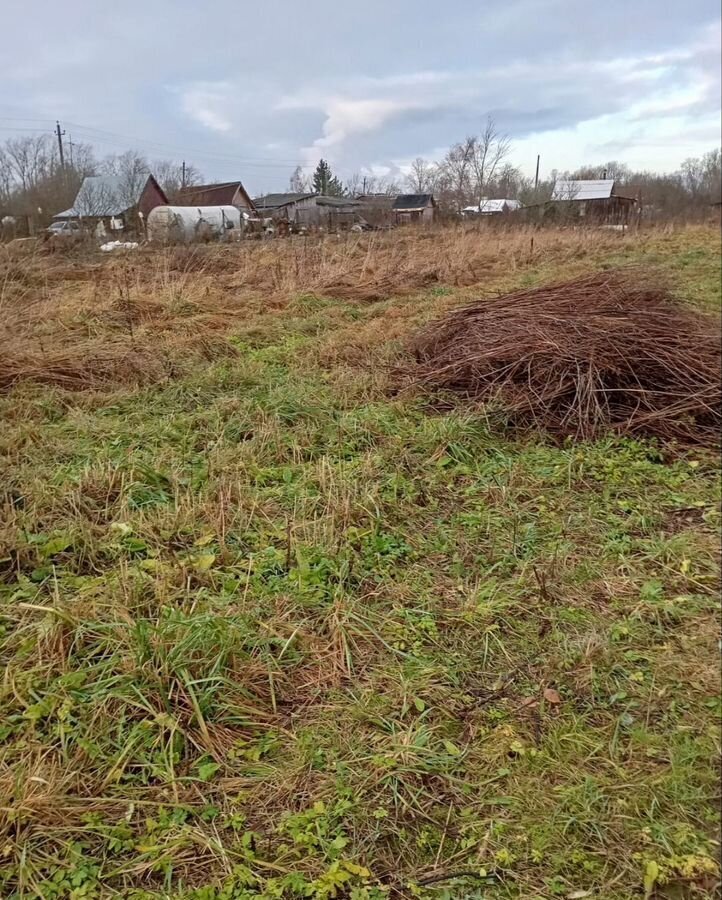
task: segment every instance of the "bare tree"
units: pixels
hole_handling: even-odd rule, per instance
[[[74,142],[69,147],[69,151],[66,161],[66,172],[74,174],[81,182],[84,177],[96,174],[98,165],[92,145],[84,142]]]
[[[629,166],[614,160],[602,164],[594,165],[587,165],[580,167],[567,176],[570,178],[580,180],[589,180],[608,179],[613,180],[619,183],[625,183],[629,181],[632,174]]]
[[[401,185],[390,175],[379,178],[376,183],[375,192],[384,194],[388,196],[398,196],[401,192]]]
[[[399,185],[390,174],[385,176],[365,175],[354,173],[344,184],[344,190],[349,196],[364,195],[376,195],[397,196],[400,192]]]
[[[533,186],[532,179],[525,177],[518,168],[509,163],[505,163],[501,168],[491,190],[501,198],[518,198],[522,192]]]
[[[470,151],[470,166],[474,197],[475,201],[481,209],[484,200],[489,194],[489,190],[510,151],[510,141],[507,135],[501,134],[498,130],[492,117],[488,117],[484,130],[479,136],[467,140]]]
[[[410,170],[405,180],[406,187],[413,193],[421,194],[431,192],[436,181],[437,171],[436,167],[421,157],[417,157],[411,164]]]
[[[523,206],[532,206],[540,204],[550,199],[554,187],[555,179],[554,177],[547,179],[540,179],[536,186],[533,179],[522,176],[518,186],[517,192],[514,196],[521,202]]]
[[[16,138],[7,140],[5,145],[4,154],[11,176],[22,191],[28,191],[35,187],[40,181],[54,173],[58,166],[57,153],[55,145],[50,136],[44,135]]]
[[[689,158],[684,160],[681,166],[680,173],[681,182],[693,201],[705,203],[719,202],[721,198],[722,186],[722,155],[719,149],[715,149],[698,158]]]
[[[439,165],[439,183],[442,187],[442,193],[448,197],[456,212],[461,212],[473,191],[471,175],[472,175],[472,161],[475,153],[476,137],[470,136],[463,141],[452,145]]]
[[[311,193],[311,182],[309,177],[304,172],[303,168],[299,165],[297,165],[289,179],[289,191],[293,193]]]
[[[152,172],[166,195],[171,200],[176,199],[183,187],[190,187],[201,184],[203,177],[200,171],[193,165],[185,164],[167,160],[155,160],[152,165]]]
[[[0,206],[7,207],[13,190],[14,182],[11,169],[10,162],[4,149],[0,146]]]
[[[100,168],[102,173],[119,177],[120,183],[118,194],[118,199],[121,206],[127,208],[135,205],[150,172],[150,167],[146,158],[135,150],[128,150],[121,154],[113,155],[107,157],[101,161]]]
[[[0,151],[0,202],[18,214],[31,216],[38,222],[49,221],[52,215],[71,206],[83,178],[94,171],[95,162],[92,147],[80,142],[72,144],[72,153],[67,155],[64,166],[60,166],[56,145],[52,136],[48,134],[8,140]]]
[[[344,187],[345,191],[351,198],[366,193],[365,184],[365,178],[359,172],[355,172],[344,182]]]

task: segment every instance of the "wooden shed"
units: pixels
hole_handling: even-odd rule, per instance
[[[347,197],[334,197],[311,193],[278,193],[256,198],[253,201],[260,217],[269,217],[277,221],[286,221],[293,225],[301,227],[321,227],[331,229],[349,227],[353,222],[359,206],[358,201]]]
[[[432,194],[397,195],[392,207],[397,224],[418,223],[429,224],[433,222],[435,218],[437,204]]]

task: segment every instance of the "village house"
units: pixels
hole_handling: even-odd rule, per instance
[[[582,180],[561,179],[556,181],[551,197],[552,213],[574,218],[584,218],[590,221],[614,224],[628,224],[638,206],[638,199],[632,196],[629,189],[617,188],[614,179]]]
[[[409,195],[398,195],[392,206],[397,224],[416,223],[430,224],[435,220],[437,204],[432,194],[409,194]]]
[[[256,212],[254,204],[249,195],[240,181],[234,181],[220,183],[190,186],[181,189],[178,193],[176,204],[182,206],[210,207],[221,206],[233,206],[251,216]]]
[[[101,222],[103,227],[115,232],[141,230],[151,210],[158,206],[167,204],[167,197],[152,174],[144,174],[139,177],[116,176],[112,175],[88,176],[83,180],[72,207],[53,216],[54,221],[77,220],[96,225]]]

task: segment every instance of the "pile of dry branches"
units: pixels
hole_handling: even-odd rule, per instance
[[[718,445],[721,421],[720,321],[677,302],[656,276],[636,268],[595,274],[564,283],[516,292],[461,308],[426,327],[413,342],[417,365],[412,378],[423,386],[451,391],[474,401],[499,407],[518,425],[540,427],[557,435],[588,439],[609,430]]]

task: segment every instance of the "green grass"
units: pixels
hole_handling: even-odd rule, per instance
[[[23,384],[1,399],[0,632],[6,672],[0,696],[0,897],[50,900],[109,897],[238,900],[249,898],[539,898],[572,897],[713,896],[717,879],[720,711],[718,648],[718,466],[714,455],[627,439],[555,446],[537,435],[515,436],[461,410],[439,417],[418,398],[389,395],[383,371],[366,365],[400,316],[411,326],[475,292],[434,289],[414,297],[361,306],[304,296],[282,314],[260,314],[231,337],[240,354],[152,388],[82,395]],[[695,302],[719,304],[719,246],[712,235],[694,230],[625,245],[615,256],[522,266],[487,287],[517,287],[598,265],[645,259],[666,267]]]

